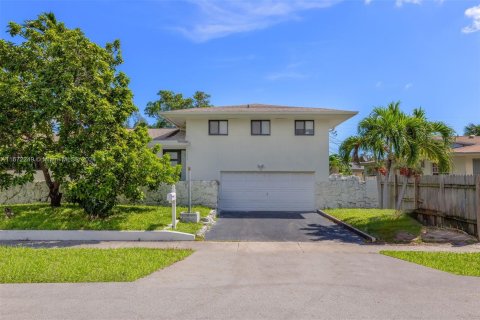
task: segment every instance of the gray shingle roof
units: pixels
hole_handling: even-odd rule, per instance
[[[303,113],[311,113],[340,112],[353,113],[355,112],[341,110],[322,108],[307,107],[285,106],[280,105],[258,104],[245,104],[243,105],[221,106],[202,108],[195,108],[178,110],[170,111],[165,112],[165,114],[194,114],[213,113],[226,112],[239,113],[266,112],[270,112]]]
[[[179,131],[181,131],[177,128],[156,128],[152,129],[148,129],[148,133],[152,140],[162,140],[166,139],[170,137]]]

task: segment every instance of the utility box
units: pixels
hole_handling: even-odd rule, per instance
[[[199,212],[194,212],[192,213],[188,212],[181,212],[180,215],[180,221],[188,223],[198,223],[200,220],[200,216]]]

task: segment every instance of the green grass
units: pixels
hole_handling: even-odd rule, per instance
[[[459,275],[474,276],[480,277],[480,253],[463,253],[441,252],[429,252],[407,251],[380,251],[381,254],[411,262],[421,265],[440,270]]]
[[[21,247],[0,247],[0,283],[20,283],[85,282],[122,282],[133,281],[149,274],[157,270],[168,266],[189,256],[194,251],[190,250],[137,248],[107,249],[78,248],[46,249],[36,249]]]
[[[412,238],[416,238],[421,235],[422,225],[411,217],[404,213],[398,213],[394,210],[388,209],[326,209],[325,212],[361,230],[375,237],[380,241],[389,242],[409,242],[407,241],[398,239],[396,235],[408,233],[412,235]]]
[[[4,206],[0,206],[0,230],[101,230],[161,230],[171,223],[171,207],[136,205],[121,205],[114,207],[112,215],[104,219],[91,219],[85,215],[82,209],[76,205],[70,204],[63,204],[58,208],[53,208],[46,204],[39,204],[12,205],[8,205],[16,215],[12,218],[6,218],[3,214]],[[180,222],[177,226],[177,231],[195,233],[202,227],[202,223],[184,223]],[[201,217],[207,216],[211,209],[204,207],[193,207],[192,210],[200,212]],[[187,211],[186,207],[177,207],[177,218],[181,211]]]

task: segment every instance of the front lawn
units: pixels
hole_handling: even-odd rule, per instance
[[[429,252],[407,251],[380,251],[381,254],[411,262],[432,268],[459,275],[474,276],[480,277],[480,253],[462,253],[440,252]]]
[[[155,271],[166,267],[189,256],[194,251],[190,250],[133,248],[111,249],[76,248],[66,249],[36,249],[21,247],[0,247],[0,283],[85,282],[119,282],[134,281]]]
[[[419,241],[423,226],[416,220],[404,213],[398,213],[394,210],[390,209],[326,209],[325,212],[375,237],[380,241],[391,242],[409,242],[413,240]]]
[[[6,218],[3,213],[5,205],[0,206],[0,230],[115,230],[161,230],[171,223],[171,207],[159,206],[133,205],[121,205],[114,207],[112,215],[104,219],[91,219],[85,214],[81,208],[76,205],[70,204],[63,204],[58,208],[53,208],[46,204],[37,203],[35,204],[7,205],[12,209],[15,214],[13,218]],[[202,223],[184,223],[180,222],[175,230],[194,234],[202,227]],[[209,215],[210,209],[205,207],[193,207],[191,210],[200,212],[201,218]],[[179,217],[181,211],[187,211],[186,207],[177,207],[177,217]]]

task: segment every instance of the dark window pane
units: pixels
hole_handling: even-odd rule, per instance
[[[295,128],[296,130],[303,129],[305,128],[305,124],[304,121],[296,121],[295,124]]]
[[[209,124],[209,133],[212,134],[218,134],[219,132],[219,122],[217,121],[210,121]]]
[[[262,121],[261,124],[261,130],[262,134],[267,135],[271,134],[270,133],[270,121]]]
[[[219,125],[218,134],[224,135],[228,134],[228,122],[226,121],[219,121]]]
[[[253,121],[251,122],[252,130],[252,134],[256,135],[260,135],[261,133],[261,122],[259,121]]]
[[[314,131],[314,122],[312,121],[305,121],[305,134],[308,135],[313,135]]]

